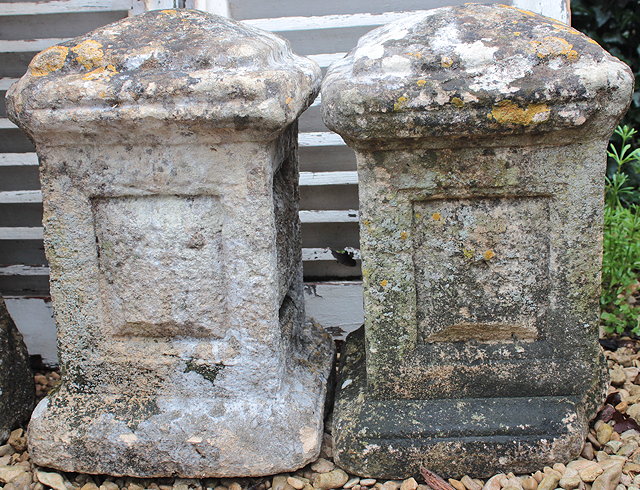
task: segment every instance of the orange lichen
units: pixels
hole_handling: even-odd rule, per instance
[[[500,4],[497,6],[504,8],[508,8],[530,16],[531,16],[535,17],[539,15],[530,11],[519,8],[509,5]]]
[[[441,58],[441,62],[440,63],[442,67],[447,68],[451,67],[453,65],[454,61],[451,57],[446,56],[442,56]]]
[[[409,234],[405,231],[404,231],[400,233],[400,237],[402,240],[406,240],[408,238]]]
[[[380,280],[380,284],[382,287],[386,287],[388,285],[388,281],[386,279],[381,281]]]
[[[543,59],[545,58],[564,55],[568,59],[573,61],[578,59],[578,55],[577,51],[573,50],[573,45],[563,38],[555,36],[547,36],[542,41],[534,40],[530,41],[533,50],[539,58]]]
[[[109,64],[105,67],[99,67],[83,76],[83,80],[93,80],[101,78],[108,78],[118,73],[114,65]]]
[[[161,10],[160,12],[167,15],[178,15],[178,12],[174,9],[164,9],[166,10]]]
[[[285,99],[285,103],[288,105],[290,105],[293,100],[293,98],[292,97],[288,97]]]
[[[462,108],[464,105],[464,103],[462,99],[458,97],[454,97],[450,99],[450,103],[456,107],[458,108]]]
[[[405,55],[414,57],[419,59],[422,58],[422,53],[418,52],[406,52]]]
[[[465,259],[470,260],[474,258],[475,254],[475,250],[473,249],[463,249],[462,252]]]
[[[426,80],[421,79],[417,81],[416,84],[421,87],[425,85],[427,83]]]
[[[531,104],[524,108],[519,107],[517,104],[509,100],[503,100],[494,106],[492,111],[486,116],[490,119],[492,119],[501,124],[513,124],[525,126],[536,124],[546,121],[550,115],[550,108],[545,104]]]
[[[394,111],[397,111],[404,107],[408,99],[408,98],[404,96],[400,96],[394,104]]]
[[[103,65],[104,53],[102,49],[102,44],[94,40],[86,40],[71,48],[71,51],[77,55],[75,59],[80,64],[86,69],[89,70],[99,67]]]
[[[442,220],[442,216],[441,213],[437,212],[436,212],[432,214],[432,219],[436,221],[438,221]]]
[[[488,261],[495,257],[495,253],[494,251],[489,249],[483,253],[483,258],[487,261]]]
[[[36,55],[29,65],[29,70],[31,75],[37,77],[45,76],[52,72],[60,69],[64,66],[69,49],[68,47],[62,46],[53,46],[46,49]]]

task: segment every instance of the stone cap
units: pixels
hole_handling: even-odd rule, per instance
[[[560,22],[523,10],[503,5],[467,4],[463,6],[436,9],[404,18],[372,31],[361,38],[356,48],[329,68],[322,86],[323,117],[326,125],[357,146],[367,141],[420,138],[446,145],[442,137],[477,137],[511,134],[544,134],[564,128],[589,128],[607,137],[629,104],[633,87],[633,74],[627,66],[580,32]]]
[[[321,72],[316,62],[292,53],[287,41],[273,34],[215,15],[194,10],[170,9],[149,12],[122,20],[41,52],[31,61],[28,71],[7,93],[9,117],[37,140],[39,133],[53,132],[70,133],[119,132],[125,138],[132,126],[150,128],[175,124],[184,132],[204,132],[214,130],[249,133],[243,137],[270,137],[294,121],[313,100],[319,90]]]

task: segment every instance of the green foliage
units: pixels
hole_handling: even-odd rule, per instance
[[[610,144],[608,155],[610,159],[609,170],[606,178],[605,193],[604,233],[601,306],[603,310],[601,318],[606,331],[620,333],[628,331],[640,336],[640,204],[640,188],[633,184],[629,175],[637,171],[640,166],[640,148],[632,149],[632,140],[637,131],[626,126],[616,128],[615,134],[616,140]]]
[[[572,26],[591,37],[612,54],[628,64],[634,72],[636,80],[636,87],[640,87],[640,0],[612,0],[604,2],[600,0],[571,0]],[[636,91],[629,111],[625,117],[624,122],[634,127],[640,127],[640,92]]]

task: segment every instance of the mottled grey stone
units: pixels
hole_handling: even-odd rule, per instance
[[[51,293],[59,337],[62,385],[37,406],[29,426],[29,450],[34,463],[67,471],[138,476],[255,476],[295,470],[314,460],[320,451],[326,383],[332,363],[332,342],[321,329],[303,325],[304,316],[298,211],[297,117],[311,102],[319,90],[320,70],[314,62],[292,54],[283,38],[216,16],[189,10],[161,10],[126,19],[37,54],[24,77],[7,94],[10,117],[34,138],[41,163],[46,253],[51,269]]]
[[[365,327],[347,340],[339,379],[334,421],[336,460],[341,467],[361,476],[398,479],[418,473],[420,466],[449,475],[489,475],[501,470],[525,473],[579,455],[589,421],[603,398],[606,386],[606,365],[597,343],[602,233],[603,178],[608,137],[629,103],[634,82],[630,69],[581,33],[561,23],[516,8],[470,4],[407,17],[366,34],[350,54],[330,67],[322,86],[324,122],[356,150],[360,188],[360,225],[364,283]]]
[[[8,313],[4,300],[0,296],[0,444],[4,443],[12,430],[28,420],[34,405],[35,395],[35,388],[33,374],[29,365],[29,356],[21,334]]]

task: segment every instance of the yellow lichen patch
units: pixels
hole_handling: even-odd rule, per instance
[[[400,233],[400,237],[402,240],[406,240],[408,238],[409,234],[405,231],[404,231]]]
[[[416,84],[421,87],[427,84],[426,80],[421,79],[417,81]]]
[[[32,76],[38,77],[45,76],[54,71],[58,70],[64,66],[69,49],[68,47],[60,46],[53,46],[46,49],[36,55],[29,65],[29,70]]]
[[[442,216],[441,213],[437,212],[436,212],[432,214],[432,219],[435,221],[440,221],[442,220]]]
[[[490,119],[492,119],[501,124],[515,124],[525,126],[536,124],[546,121],[550,115],[550,108],[545,104],[531,104],[524,108],[522,108],[512,101],[508,100],[504,100],[494,106],[492,112],[486,115]]]
[[[405,55],[414,57],[419,59],[422,58],[422,53],[418,52],[406,52]]]
[[[110,64],[105,67],[99,67],[83,76],[83,80],[93,80],[101,78],[108,78],[118,73],[114,66]]]
[[[404,96],[400,96],[394,104],[394,111],[397,111],[403,108],[406,103],[408,99],[408,98]]]
[[[440,65],[445,68],[448,68],[452,66],[454,62],[454,61],[451,57],[447,56],[442,56],[441,58]]]
[[[565,55],[569,60],[575,60],[579,57],[577,51],[573,50],[573,45],[563,38],[552,36],[547,36],[541,41],[534,40],[530,42],[533,50],[539,58],[543,59],[548,57]]]
[[[367,219],[363,220],[363,225],[367,226],[367,227],[371,225],[371,221]]]
[[[94,40],[86,40],[71,48],[71,51],[77,54],[76,61],[86,69],[91,70],[100,66],[103,64],[104,54],[102,48],[102,44]]]
[[[456,107],[458,108],[462,108],[464,106],[464,102],[461,98],[457,97],[454,97],[450,99],[450,103]]]
[[[415,218],[417,219],[421,219],[422,218],[422,214],[420,212],[416,212],[415,214]]]
[[[522,35],[520,34],[522,33],[517,31],[513,33],[514,37],[515,35],[516,37]]]
[[[380,281],[380,285],[383,287],[386,287],[388,284],[388,280],[385,279],[385,280]]]
[[[590,38],[588,38],[587,41],[597,46],[600,46],[599,43],[594,40]]]
[[[578,35],[582,34],[581,33],[575,29],[567,25],[563,24],[551,24],[554,29],[573,34]]]
[[[483,258],[487,261],[488,261],[495,257],[495,252],[492,250],[486,250],[483,254]]]
[[[178,12],[174,9],[164,9],[166,10],[161,10],[160,12],[167,15],[178,15]]]
[[[293,98],[292,97],[288,97],[285,99],[285,103],[288,105],[290,105],[293,100]]]
[[[534,16],[538,16],[538,15],[530,11],[519,8],[510,5],[506,5],[500,4],[502,5],[497,5],[504,8],[508,8],[514,10],[515,10],[526,15],[536,17]]]
[[[463,249],[462,252],[465,259],[470,260],[474,258],[475,254],[475,250],[473,249]]]

